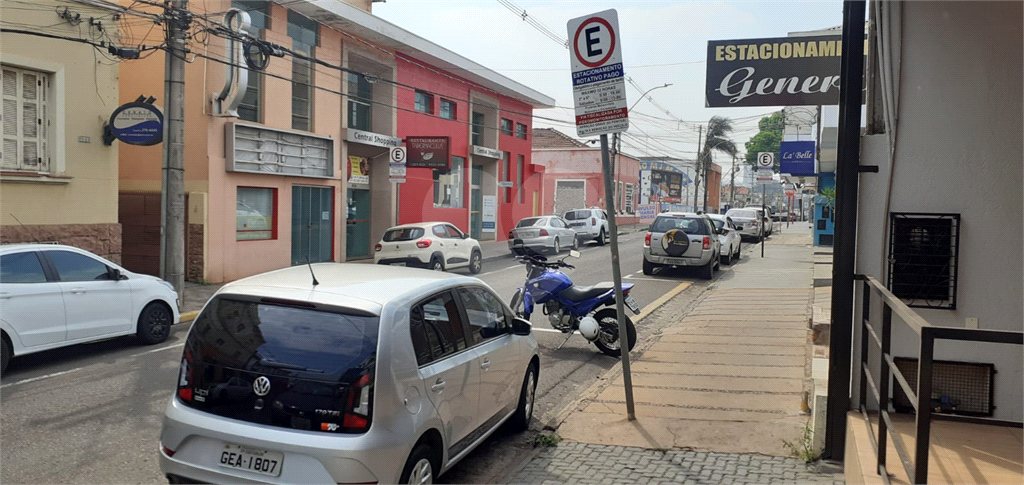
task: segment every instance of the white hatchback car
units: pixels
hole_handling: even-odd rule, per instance
[[[168,337],[171,325],[180,322],[177,296],[171,284],[153,276],[134,273],[90,252],[70,246],[51,244],[13,244],[0,246],[0,364],[0,373],[6,368],[10,358],[51,349],[127,335],[136,335],[143,343],[152,344],[162,342]]]
[[[426,268],[439,271],[467,266],[471,273],[476,274],[482,270],[482,254],[479,242],[461,231],[449,222],[424,222],[396,226],[387,230],[380,241],[375,246],[375,260],[377,264]]]
[[[566,211],[563,215],[563,219],[576,231],[578,238],[580,242],[586,242],[592,240],[596,241],[598,245],[605,245],[610,235],[606,211],[596,208],[589,208],[587,209],[578,209]]]
[[[430,483],[473,450],[506,421],[526,430],[532,418],[539,365],[538,347],[528,321],[517,318],[486,284],[473,277],[387,266],[323,263],[291,267],[247,278],[222,286],[197,316],[185,342],[176,389],[166,408],[160,440],[160,467],[171,483]]]
[[[742,238],[738,230],[731,217],[719,214],[707,214],[720,232],[718,235],[721,247],[721,253],[720,258],[722,264],[730,265],[735,261],[740,259],[741,255]]]

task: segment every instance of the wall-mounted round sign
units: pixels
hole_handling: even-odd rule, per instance
[[[146,146],[162,143],[163,131],[163,116],[160,110],[151,104],[135,102],[122,105],[112,113],[109,123],[110,132],[113,137],[125,143]]]

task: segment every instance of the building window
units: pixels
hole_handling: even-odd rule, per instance
[[[371,121],[372,84],[362,74],[348,73],[348,127],[365,131],[371,131]]]
[[[313,79],[313,67],[310,61],[293,56],[292,67],[293,71],[292,84],[292,129],[307,131],[312,131],[312,113]],[[292,46],[295,52],[312,58],[312,48],[296,41]]]
[[[270,29],[271,21],[270,2],[266,1],[240,0],[233,0],[230,7],[245,11],[250,15],[250,23],[254,28],[261,29]]]
[[[293,56],[292,65],[292,129],[307,131],[312,131],[312,118],[314,75],[314,67],[311,61],[300,57],[314,58],[314,48],[319,42],[319,24],[293,11],[288,11],[288,20],[287,33],[293,40],[293,51],[299,55]]]
[[[423,91],[415,91],[415,110],[422,113],[433,114],[433,96]]]
[[[517,164],[517,174],[516,185],[518,194],[517,199],[518,203],[523,203],[523,185],[524,169],[525,159],[524,155],[518,155]]]
[[[500,129],[502,134],[507,135],[513,135],[512,126],[512,121],[508,119],[501,118],[500,123]]]
[[[439,116],[444,119],[455,120],[457,119],[456,114],[456,106],[455,102],[444,99],[440,99],[439,104]]]
[[[625,184],[624,202],[625,204],[625,214],[634,214],[635,212],[633,204],[634,204],[633,200],[635,187],[634,184]]]
[[[483,141],[483,135],[485,115],[477,112],[472,112],[472,145],[482,145]]]
[[[277,190],[272,188],[237,187],[236,216],[236,240],[263,240],[276,239],[276,200]]]
[[[527,131],[526,125],[517,122],[516,127],[516,137],[520,138],[525,140]]]
[[[892,213],[890,219],[889,272],[888,287],[892,293],[911,307],[955,309],[956,303],[960,216],[955,214]]]
[[[239,119],[256,123],[262,123],[260,110],[261,104],[261,97],[262,73],[254,70],[249,70],[248,75],[248,81],[245,94],[239,104],[237,110]]]
[[[462,208],[462,188],[463,172],[466,159],[462,157],[452,156],[451,167],[448,169],[433,169],[434,187],[434,208]]]
[[[50,83],[49,74],[3,65],[2,69],[3,129],[3,145],[0,151],[0,166],[5,170],[12,170],[36,172],[50,172],[50,162],[48,138],[49,117],[48,92]]]

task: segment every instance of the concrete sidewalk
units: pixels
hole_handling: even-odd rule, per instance
[[[811,378],[814,254],[809,223],[793,223],[767,240],[763,259],[759,245],[744,250],[743,259],[729,270],[716,273],[715,288],[688,308],[684,299],[675,298],[650,314],[646,327],[663,330],[639,344],[630,357],[636,421],[627,420],[621,363],[611,369],[576,401],[546,423],[565,441],[555,448],[541,451],[508,481],[512,483],[761,483],[769,482],[844,483],[841,468],[810,466],[792,457],[784,442],[799,443],[810,417],[805,401],[812,393]]]

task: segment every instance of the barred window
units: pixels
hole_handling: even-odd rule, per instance
[[[50,84],[50,75],[46,73],[2,65],[3,129],[3,144],[0,150],[0,167],[5,170],[11,170],[37,172],[50,172],[50,159],[48,141],[49,114],[48,95]]]
[[[625,214],[634,214],[633,200],[634,188],[634,184],[626,184],[625,187],[624,201],[625,205]]]
[[[888,284],[890,291],[911,307],[955,309],[956,304],[960,214],[891,213],[890,219],[889,275]]]

